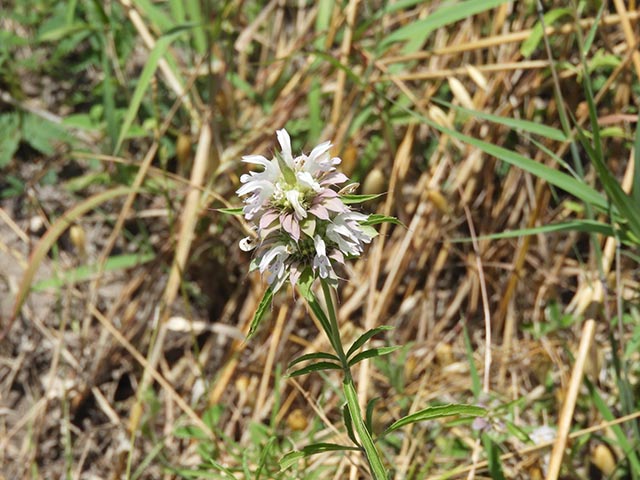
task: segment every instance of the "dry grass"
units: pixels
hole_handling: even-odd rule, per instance
[[[458,117],[431,100],[442,97],[467,108],[560,127],[547,58],[542,47],[529,59],[519,52],[537,20],[527,2],[511,2],[435,31],[421,50],[407,54],[393,46],[377,59],[372,53],[381,37],[430,13],[439,1],[376,17],[383,4],[352,1],[331,9],[327,31],[316,31],[318,7],[271,1],[249,23],[242,9],[217,11],[233,29],[212,46],[215,63],[175,46],[160,65],[152,97],[175,107],[158,122],[155,136],[127,142],[120,156],[106,156],[100,147],[36,158],[27,150],[19,150],[14,171],[28,176],[27,162],[58,171],[70,161],[86,174],[89,159],[101,159],[104,170],[115,174],[124,165],[136,165],[132,190],[72,219],[86,238],[75,239],[63,228],[51,239],[56,219],[82,201],[58,185],[40,187],[35,173],[24,196],[4,199],[0,205],[0,300],[4,331],[0,353],[0,461],[4,478],[120,478],[140,468],[139,478],[177,478],[163,467],[197,467],[197,442],[175,437],[175,427],[189,423],[207,429],[200,417],[209,406],[222,405],[219,435],[211,441],[221,465],[238,466],[237,451],[257,449],[250,424],[265,425],[303,447],[310,437],[349,444],[340,421],[341,398],[317,374],[294,380],[281,377],[283,367],[299,354],[328,348],[298,296],[278,295],[270,319],[252,342],[242,341],[265,286],[257,274],[246,275],[250,259],[236,247],[247,226],[210,208],[235,205],[241,155],[274,151],[275,129],[287,125],[291,132],[308,132],[311,98],[319,98],[317,115],[324,121],[317,137],[332,140],[346,172],[364,184],[374,174],[386,196],[367,207],[399,218],[408,228],[385,226],[365,257],[345,268],[339,312],[345,340],[382,323],[395,326],[388,340],[408,348],[387,361],[362,364],[356,378],[362,395],[377,398],[377,428],[432,402],[474,403],[471,366],[464,340],[463,325],[471,337],[473,365],[485,380],[482,401],[492,408],[519,399],[511,421],[524,430],[572,419],[573,430],[596,428],[571,436],[586,439],[567,462],[579,478],[588,478],[588,452],[609,435],[597,410],[583,401],[573,414],[559,414],[573,368],[568,353],[577,354],[582,318],[596,318],[595,339],[585,369],[605,397],[615,403],[616,388],[599,374],[610,370],[609,322],[617,289],[627,301],[637,296],[638,274],[624,260],[620,285],[613,278],[614,244],[602,240],[607,291],[600,284],[596,256],[585,234],[559,233],[512,239],[460,242],[456,239],[548,224],[577,215],[565,195],[520,169],[502,167],[495,159],[427,127],[394,106],[399,104],[444,125],[552,165],[548,156],[531,140],[479,119]],[[633,129],[638,73],[638,13],[633,2],[615,1],[604,13],[592,51],[602,49],[622,60],[617,68],[598,70],[598,116],[627,135],[605,139],[611,168],[630,180],[628,138]],[[455,478],[487,476],[471,427],[418,424],[385,448],[399,478],[426,478],[425,464],[431,479],[457,468]],[[542,478],[547,450],[532,448],[513,435],[502,436],[506,478]],[[89,261],[99,266],[89,280],[30,294],[18,312],[13,306],[31,284]],[[366,478],[358,454],[312,457],[309,469],[333,465],[323,478]],[[559,73],[567,109],[581,126],[588,120],[577,70],[561,65]],[[136,3],[120,2],[138,36],[139,49],[152,49],[159,28]],[[547,28],[555,59],[575,65],[577,44],[572,23]],[[60,103],[34,95],[19,100],[4,91],[1,105],[64,118]],[[108,270],[105,265],[111,255],[135,251],[143,246],[153,249],[153,259],[132,269]],[[163,138],[175,141],[186,133],[196,148],[178,152],[169,167],[158,163]],[[570,313],[577,321],[538,337],[533,332],[551,324],[550,304]],[[565,159],[568,145],[543,139],[544,146]],[[122,66],[131,72],[145,63],[140,51]],[[315,140],[293,135],[300,148],[309,149]],[[96,183],[82,191],[82,197],[105,190]],[[588,9],[581,25],[588,29],[596,14]],[[169,64],[181,65],[178,78]],[[479,463],[470,464],[474,449]]]

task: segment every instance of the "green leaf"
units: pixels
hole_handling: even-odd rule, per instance
[[[17,150],[21,139],[20,124],[20,118],[18,113],[13,112],[0,115],[0,144],[0,168],[7,166],[13,158],[13,156]]]
[[[583,54],[587,54],[590,49],[596,34],[600,27],[600,23],[606,2],[601,2],[601,5],[599,9],[595,19],[585,39],[584,44],[582,47]]]
[[[522,169],[573,195],[603,212],[608,211],[608,204],[603,195],[582,181],[539,162],[530,159],[508,149],[480,140],[457,131],[440,125],[420,114],[410,110],[406,110],[409,114],[420,119],[424,123],[439,131],[479,149],[492,156],[509,164]]]
[[[343,414],[345,427],[348,435],[355,445],[360,445],[355,435],[355,432],[353,428],[353,420],[350,413],[348,405],[345,403],[343,406]]]
[[[378,327],[371,329],[361,335],[352,345],[347,352],[346,357],[348,358],[367,342],[370,339],[374,336],[384,331],[388,331],[394,329],[394,327],[389,325],[383,325]]]
[[[348,205],[361,203],[375,199],[380,197],[385,194],[370,194],[366,195],[348,194],[345,195],[341,195],[340,197],[344,204]]]
[[[384,480],[388,478],[387,473],[379,453],[371,436],[370,432],[367,428],[362,418],[357,394],[352,379],[346,379],[343,383],[343,388],[349,411],[352,419],[354,423],[354,427],[357,433],[370,465],[372,476],[374,480]]]
[[[638,120],[636,123],[636,131],[634,145],[634,159],[633,157],[634,164],[633,181],[632,192],[632,196],[636,204],[640,205],[640,111],[638,115]]]
[[[33,291],[40,291],[52,288],[59,288],[65,285],[71,285],[91,279],[99,270],[97,265],[82,265],[82,266],[72,269],[63,272],[60,278],[51,278],[39,281],[31,287]],[[151,253],[149,254],[128,254],[112,256],[107,259],[104,265],[103,272],[123,270],[144,264],[156,258],[155,254]]]
[[[181,32],[174,32],[174,33],[160,37],[157,41],[153,49],[149,54],[145,65],[138,79],[137,85],[131,98],[127,112],[123,120],[117,142],[114,150],[114,154],[118,153],[126,136],[134,121],[146,92],[156,71],[159,62],[166,52],[170,45]]]
[[[399,28],[382,40],[379,48],[383,49],[396,42],[408,40],[411,42],[406,46],[401,53],[406,53],[416,50],[422,46],[431,33],[439,28],[469,17],[476,14],[498,6],[506,2],[508,0],[468,0],[463,2],[449,3],[444,5],[429,14],[426,18],[412,22],[403,27]]]
[[[297,370],[289,374],[288,373],[288,377],[296,377],[308,374],[314,372],[325,370],[339,370],[343,368],[339,365],[332,362],[324,361],[320,361]]]
[[[497,446],[487,434],[482,434],[481,438],[487,457],[488,466],[490,477],[495,480],[505,480],[500,458],[500,453]]]
[[[349,362],[349,366],[352,366],[363,360],[370,358],[382,356],[386,355],[401,348],[400,346],[392,346],[388,347],[384,347],[374,348],[361,352],[353,357]]]
[[[543,38],[543,25],[539,20],[532,30],[529,36],[522,44],[520,50],[521,54],[525,57],[529,57],[536,49]],[[562,17],[568,15],[572,15],[572,10],[569,8],[560,8],[551,10],[544,15],[544,22],[545,26],[549,26]]]
[[[311,353],[303,355],[297,358],[289,363],[288,368],[290,368],[297,364],[305,361],[314,360],[330,360],[335,361],[339,363],[340,362],[339,358],[335,355],[329,353],[321,352],[317,352],[315,353]]]
[[[315,278],[311,269],[309,268],[305,268],[298,281],[297,286],[300,293],[305,299],[314,314],[317,318],[328,337],[333,348],[336,352],[340,351],[341,346],[339,344],[340,340],[336,338],[332,333],[331,323],[324,310],[312,290],[312,286],[314,282]]]
[[[339,451],[355,451],[359,450],[358,448],[331,443],[316,443],[305,446],[301,451],[288,452],[279,462],[281,471],[283,471],[289,468],[303,458],[321,453]]]
[[[367,428],[370,432],[373,432],[373,414],[375,405],[380,399],[380,397],[374,397],[368,401],[366,409],[365,420],[365,424]]]
[[[451,108],[464,113],[472,117],[486,120],[503,125],[515,130],[520,130],[529,133],[539,135],[543,137],[562,142],[565,142],[569,140],[565,134],[561,130],[536,122],[499,116],[465,108],[461,106],[458,106],[442,100],[436,99],[431,99],[436,103],[440,104],[446,107]]]
[[[480,407],[471,405],[457,404],[444,405],[428,407],[415,413],[399,419],[386,429],[385,433],[391,432],[409,424],[428,420],[457,415],[461,415],[475,417],[483,416],[487,414],[487,409]]]
[[[22,140],[26,142],[32,147],[45,155],[54,155],[56,152],[56,146],[67,143],[72,143],[74,138],[60,125],[32,114],[24,114],[22,120]]]
[[[480,376],[476,367],[474,360],[473,354],[473,350],[469,336],[467,328],[466,323],[463,323],[463,329],[464,341],[467,359],[470,368],[470,372],[472,387],[472,391],[476,400],[479,398],[481,391],[481,383]]]
[[[231,215],[242,215],[243,213],[243,207],[235,207],[233,208],[219,208],[215,210],[218,211],[218,212]]]
[[[255,313],[248,332],[246,340],[248,340],[253,336],[257,329],[264,316],[268,310],[270,308],[274,293],[271,287],[268,287]]]
[[[379,224],[384,223],[390,223],[401,226],[406,228],[406,226],[399,220],[397,218],[380,214],[371,214],[367,219],[359,224],[364,225],[370,226]]]
[[[548,233],[571,231],[576,231],[580,232],[601,234],[611,236],[615,233],[611,225],[593,220],[570,220],[570,221],[536,227],[506,231],[477,237],[478,240],[490,240],[511,238]],[[451,243],[465,242],[469,242],[473,240],[470,236],[458,239],[452,239]]]

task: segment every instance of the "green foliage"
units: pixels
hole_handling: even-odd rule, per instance
[[[471,405],[453,404],[441,405],[429,407],[404,417],[394,422],[386,429],[385,434],[392,432],[407,425],[418,422],[452,416],[456,416],[460,415],[470,417],[481,417],[487,415],[487,409],[480,407]]]

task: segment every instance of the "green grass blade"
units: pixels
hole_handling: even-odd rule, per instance
[[[201,9],[200,0],[186,0],[185,2],[186,12],[190,21],[199,25],[199,26],[193,29],[193,42],[196,52],[200,55],[206,54],[207,49],[206,45],[207,45],[206,37],[203,26],[206,22],[206,20]]]
[[[144,96],[150,84],[159,62],[167,50],[172,41],[182,32],[177,32],[159,38],[154,48],[150,53],[138,81],[122,124],[114,150],[114,154],[118,153],[127,134],[136,117]]]
[[[407,54],[411,51],[415,51],[421,47],[432,32],[439,28],[469,17],[476,14],[493,8],[507,2],[507,0],[467,0],[456,3],[449,3],[442,6],[422,20],[418,20],[396,30],[385,38],[380,44],[380,48],[384,49],[394,43],[404,41],[409,41],[402,52]]]
[[[32,286],[32,291],[42,291],[51,288],[60,288],[65,285],[76,284],[91,279],[99,270],[96,265],[84,265],[77,268],[65,271],[60,278],[53,278],[40,281]],[[109,257],[105,263],[102,270],[105,272],[122,270],[142,265],[156,258],[155,254],[152,253],[148,254],[126,254]]]
[[[638,116],[638,120],[636,123],[636,131],[634,143],[634,155],[633,159],[634,163],[634,170],[632,190],[632,196],[636,205],[640,205],[640,112]]]
[[[432,99],[434,102],[467,114],[472,117],[486,120],[506,126],[512,129],[522,131],[558,141],[563,142],[569,141],[569,139],[561,130],[536,122],[499,116],[465,108],[461,106],[458,106],[442,100],[436,99]]]
[[[530,57],[543,39],[543,25],[541,22],[537,22],[527,39],[522,43],[520,51],[524,57]],[[565,16],[571,16],[573,12],[571,8],[558,8],[549,11],[544,16],[544,25],[551,25],[559,19]]]
[[[505,479],[500,458],[500,453],[496,444],[487,434],[482,434],[481,438],[487,457],[488,466],[490,477],[494,480],[503,480]]]
[[[614,236],[614,230],[611,225],[593,220],[570,220],[570,221],[536,227],[527,228],[507,231],[476,237],[480,240],[491,240],[511,238],[516,238],[526,236],[559,232],[576,231],[590,233],[602,234],[608,236]],[[452,243],[473,241],[471,237],[464,237],[450,240]]]
[[[132,190],[128,187],[120,187],[114,189],[99,193],[81,202],[66,212],[54,222],[37,244],[30,257],[28,266],[25,271],[19,287],[9,325],[13,322],[23,305],[31,288],[34,276],[42,261],[52,247],[63,233],[78,219],[88,212],[110,200],[122,196],[130,194]]]

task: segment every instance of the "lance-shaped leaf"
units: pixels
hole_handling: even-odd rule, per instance
[[[352,366],[363,360],[370,358],[386,355],[402,347],[398,346],[390,346],[386,347],[374,348],[361,352],[353,357],[349,362],[349,366]]]
[[[314,372],[325,370],[340,370],[342,367],[338,364],[331,362],[326,361],[322,361],[307,366],[293,372],[288,375],[290,377],[295,377],[300,376]]]
[[[257,329],[264,316],[268,310],[271,305],[274,293],[272,288],[268,287],[264,294],[262,299],[255,313],[248,332],[247,337],[247,341],[253,336]]]
[[[395,422],[386,429],[385,434],[391,432],[409,424],[428,420],[457,415],[463,415],[473,417],[485,416],[488,411],[484,408],[472,405],[456,404],[443,405],[428,407],[415,413],[402,418]]]
[[[374,336],[384,331],[392,330],[395,327],[388,325],[384,325],[371,329],[361,335],[352,345],[349,349],[346,355],[348,359],[352,355],[370,339]]]
[[[359,450],[359,448],[330,443],[316,443],[304,447],[301,451],[288,452],[279,462],[281,471],[283,471],[289,468],[303,458],[313,455],[321,453],[337,451],[355,451]]]
[[[365,195],[351,194],[347,194],[345,195],[341,195],[340,197],[343,202],[348,205],[351,204],[356,204],[361,203],[375,199],[385,194],[369,194]]]
[[[384,215],[380,214],[370,214],[366,221],[361,222],[361,225],[375,225],[383,223],[390,223],[401,226],[406,227],[401,221],[394,217]]]
[[[233,208],[219,208],[215,210],[219,212],[221,213],[233,215],[242,215],[243,213],[243,207],[237,207]]]
[[[297,358],[289,363],[288,368],[290,368],[295,365],[305,361],[314,360],[331,360],[336,362],[340,362],[339,358],[335,355],[329,353],[321,352],[314,353],[305,354]]]

